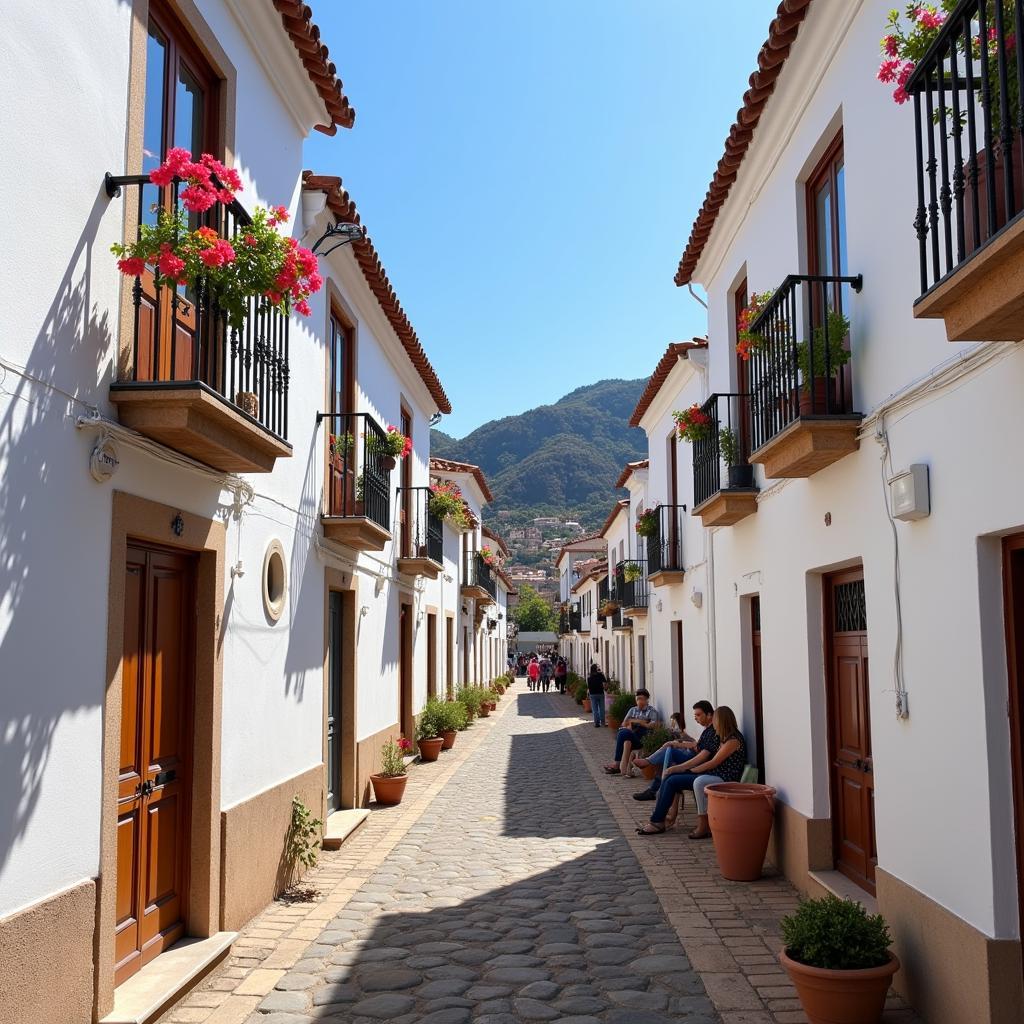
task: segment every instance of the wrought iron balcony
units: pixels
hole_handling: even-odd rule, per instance
[[[597,598],[597,610],[596,615],[598,622],[605,623],[607,617],[603,612],[603,608],[610,598],[610,582],[607,576],[598,583]]]
[[[807,477],[858,448],[857,435],[861,415],[853,410],[851,363],[845,319],[835,300],[850,288],[858,292],[863,288],[861,276],[789,275],[750,324],[749,330],[760,341],[751,347],[748,366],[750,402],[750,461],[762,464],[767,477]]]
[[[570,632],[582,632],[582,613],[577,603],[577,606],[570,608],[568,615],[568,628]]]
[[[645,614],[648,606],[648,590],[647,567],[645,558],[619,561],[615,569],[615,588],[625,613],[631,617]],[[627,567],[637,567],[628,574],[631,578],[627,578]]]
[[[287,441],[289,412],[289,319],[261,297],[250,298],[243,327],[230,327],[225,314],[200,279],[186,287],[157,286],[149,266],[134,281],[131,291],[132,316],[131,347],[119,361],[118,379],[110,386],[110,398],[118,407],[120,421],[147,436],[224,472],[270,472],[277,458],[292,455]],[[134,198],[127,201],[127,221],[137,231],[155,219],[154,209],[176,209],[180,181],[159,189],[144,175],[107,176],[107,193],[113,198],[124,188],[134,189]],[[237,200],[228,205],[217,204],[203,214],[191,214],[195,227],[208,226],[230,240],[252,223],[249,215]]]
[[[915,225],[919,247],[921,297],[915,303],[914,316],[944,319],[949,340],[1020,340],[1024,332],[1024,279],[1019,270],[1024,249],[1024,111],[1019,98],[1024,75],[1024,0],[965,0],[952,10],[904,87],[914,100],[917,206]]]
[[[710,421],[706,434],[693,442],[694,516],[700,516],[705,526],[732,525],[756,511],[757,489],[754,485],[753,468],[749,461],[751,427],[749,395],[735,393],[712,394],[701,408]]]
[[[432,492],[429,487],[399,488],[397,490],[397,497],[400,534],[398,566],[400,572],[436,579],[443,568],[443,522],[431,511],[430,500]]]
[[[682,545],[684,515],[686,511],[686,505],[674,505],[662,504],[655,508],[657,531],[646,539],[648,579],[651,584],[657,586],[682,580],[684,568]]]
[[[462,589],[464,594],[482,602],[497,600],[497,584],[491,568],[484,560],[482,555],[478,552],[468,552],[464,558],[463,565],[463,578]]]
[[[327,436],[327,469],[325,487],[325,509],[321,519],[326,538],[360,550],[382,550],[390,538],[390,512],[391,468],[395,460],[385,454],[385,432],[372,416],[366,413],[322,412],[317,414],[317,422],[326,421],[330,427]]]

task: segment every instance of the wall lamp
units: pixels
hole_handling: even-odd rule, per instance
[[[349,243],[365,238],[365,229],[360,225],[350,222],[338,222],[328,228],[311,246],[311,251],[315,254],[322,256],[327,256],[337,249]],[[320,251],[320,246],[336,242],[324,251]]]

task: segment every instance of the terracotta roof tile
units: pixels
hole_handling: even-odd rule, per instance
[[[718,213],[726,199],[751,142],[765,106],[772,92],[812,0],[782,0],[777,9],[777,16],[771,23],[768,36],[757,57],[758,68],[749,78],[750,88],[744,93],[742,106],[725,142],[724,153],[718,164],[702,206],[692,228],[690,237],[674,278],[676,284],[680,286],[689,283],[714,226]]]
[[[627,464],[615,485],[615,489],[620,489],[626,486],[627,481],[634,472],[638,470],[649,468],[649,459],[645,459],[634,462],[627,463]]]
[[[331,117],[330,124],[314,126],[319,131],[328,135],[335,135],[338,127],[352,128],[355,120],[355,111],[343,91],[343,84],[337,76],[335,64],[330,62],[328,48],[320,42],[320,29],[312,21],[312,9],[301,0],[273,0],[274,7],[280,14],[284,28],[297,52],[299,58]]]
[[[562,546],[555,560],[556,567],[566,553],[576,545],[592,542],[595,542],[595,546],[582,548],[583,551],[600,550],[604,545],[600,543],[603,539],[600,534],[591,534],[568,542]]]
[[[487,502],[491,502],[494,500],[483,473],[479,466],[435,457],[430,458],[429,468],[440,472],[457,473],[467,473],[473,475]]]
[[[695,339],[690,342],[678,342],[670,343],[650,378],[629,421],[630,426],[637,427],[680,358],[686,358],[688,352],[694,349],[707,347],[707,341],[703,339]]]
[[[606,521],[600,532],[599,536],[604,538],[612,525],[615,519],[623,509],[628,507],[628,501],[624,499],[617,501],[606,520]]]
[[[451,412],[451,406],[445,391],[392,287],[370,238],[364,237],[351,243],[351,247],[368,285],[440,411],[447,414]],[[310,191],[322,191],[327,197],[328,206],[340,221],[360,224],[360,218],[356,205],[342,185],[341,177],[314,174],[307,169],[303,174],[303,189]]]

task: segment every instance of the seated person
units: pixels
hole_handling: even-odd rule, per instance
[[[650,702],[649,690],[641,689],[635,693],[636,705],[629,709],[617,733],[614,761],[604,767],[607,774],[625,774],[629,770],[629,762],[634,748],[639,748],[647,732],[660,724],[660,715]]]
[[[708,750],[702,751],[685,763],[665,770],[654,810],[647,825],[637,828],[637,833],[644,836],[664,833],[671,823],[667,819],[677,793],[691,788],[694,793],[698,817],[696,827],[688,836],[692,839],[703,839],[712,835],[708,826],[706,787],[715,783],[740,781],[746,764],[747,750],[745,740],[739,730],[734,713],[726,706],[721,706],[715,710],[712,724],[718,743],[716,751],[711,757]]]
[[[717,738],[712,727],[713,706],[707,700],[700,700],[693,705],[694,720],[703,730],[699,738],[695,743],[683,730],[683,738],[667,743],[649,758],[637,758],[635,762],[640,768],[650,764],[659,769],[659,773],[646,789],[634,794],[633,798],[639,801],[656,800],[665,769],[682,763],[690,759],[694,754],[708,749]],[[683,721],[680,715],[680,727]],[[716,743],[712,752],[718,747]]]

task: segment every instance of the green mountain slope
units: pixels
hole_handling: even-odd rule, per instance
[[[496,498],[488,517],[501,510],[513,513],[507,520],[518,524],[539,515],[558,515],[577,520],[590,530],[601,526],[615,498],[614,485],[625,463],[645,456],[647,443],[643,432],[626,425],[646,382],[642,380],[606,380],[574,390],[556,403],[486,423],[460,440],[436,430],[432,433],[432,454],[481,465]]]

